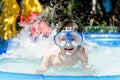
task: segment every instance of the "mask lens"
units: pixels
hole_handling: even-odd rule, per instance
[[[70,34],[70,38],[69,38],[71,45],[76,46],[80,45],[82,40],[82,36],[77,32],[71,32]]]
[[[54,39],[55,43],[59,46],[61,47],[65,46],[66,42],[66,33],[60,33],[56,35]]]

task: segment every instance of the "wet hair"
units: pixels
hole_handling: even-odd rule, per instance
[[[66,29],[66,27],[72,27],[72,30],[78,31],[78,25],[72,20],[65,19],[63,22],[62,21],[57,30],[57,32],[61,32],[61,31]]]

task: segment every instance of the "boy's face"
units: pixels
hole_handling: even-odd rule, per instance
[[[72,28],[67,29],[69,28],[66,28],[66,29],[62,31],[55,36],[55,39],[54,39],[57,45],[60,46],[60,47],[65,54],[69,55],[73,55],[77,49],[77,48],[80,44],[82,40],[82,36],[77,32],[73,30],[71,30]]]

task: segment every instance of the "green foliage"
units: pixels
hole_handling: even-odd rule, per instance
[[[79,26],[80,31],[85,31],[83,30],[84,28],[82,27],[86,26],[90,26],[90,22],[92,18],[93,20],[95,21],[93,21],[93,25],[91,26],[98,26],[98,27],[105,26],[111,27],[112,26],[112,27],[116,26],[114,27],[118,26],[117,28],[118,30],[116,31],[119,31],[120,21],[120,1],[115,1],[117,2],[111,1],[113,6],[111,7],[113,8],[111,12],[105,15],[107,17],[106,18],[105,21],[103,18],[105,17],[101,15],[96,15],[91,14],[92,8],[91,10],[92,6],[92,1],[90,0],[58,0],[57,3],[52,6],[52,7],[55,6],[56,6],[54,12],[54,23],[55,25],[67,18],[67,19],[71,19],[76,21],[76,22]],[[113,14],[115,18],[115,21],[112,23],[114,24],[108,22],[109,18],[110,17],[110,19]],[[99,28],[94,29],[92,28],[89,30],[94,31],[92,30],[98,31],[102,31],[100,30],[99,30],[100,28],[98,29]],[[54,4],[55,2],[55,0],[50,0],[51,2],[53,1]],[[109,15],[110,13],[110,16],[107,16],[106,15]],[[96,17],[94,19],[93,18],[94,16]],[[108,30],[102,30],[105,31],[106,31]],[[109,25],[111,24],[113,25]],[[104,28],[106,29],[106,27]],[[103,27],[102,28],[103,29]]]
[[[104,26],[110,27],[111,27],[111,26],[116,28],[117,25],[117,31],[120,31],[120,4],[120,0],[111,0],[112,6],[112,11],[110,13],[111,15],[109,16],[114,15],[115,19],[114,24],[110,25],[108,25],[108,21],[106,23],[106,21],[101,19],[101,20],[98,19],[102,17],[101,16],[104,18],[105,17],[101,15],[95,15],[91,14],[92,8],[92,0],[39,0],[39,2],[43,5],[43,9],[50,9],[48,10],[47,10],[47,14],[43,14],[43,18],[48,22],[50,26],[52,26],[56,27],[56,25],[57,25],[62,21],[67,18],[68,19],[75,20],[76,22],[79,26],[80,31],[85,31],[84,28],[84,26],[90,26],[90,21],[93,19],[93,24],[91,26],[96,26],[98,27],[94,29],[92,28],[88,29],[92,31],[94,30],[97,31],[101,31],[101,29],[103,29],[103,25],[105,29],[107,28]],[[104,31],[108,31],[109,29],[108,30],[102,30]],[[18,2],[20,1],[18,0],[17,0]],[[110,19],[105,19],[108,20],[109,20]]]
[[[1,0],[0,3],[0,16],[1,14],[2,9],[3,11],[3,6],[4,2]]]

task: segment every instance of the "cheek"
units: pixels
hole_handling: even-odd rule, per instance
[[[65,52],[65,49],[63,48],[61,48],[61,51]]]
[[[73,48],[74,53],[76,50],[77,52],[77,48]]]

